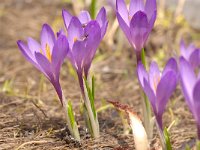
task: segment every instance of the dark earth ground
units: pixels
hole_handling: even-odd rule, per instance
[[[73,105],[75,109],[77,121],[79,122],[82,140],[81,143],[72,140],[67,134],[67,129],[65,129],[65,124],[63,112],[60,104],[52,87],[46,79],[30,64],[22,57],[17,48],[16,41],[30,36],[38,38],[41,27],[43,23],[49,23],[55,27],[60,26],[55,23],[59,22],[62,8],[70,8],[72,7],[58,0],[0,0],[0,7],[0,84],[1,88],[0,99],[0,149],[5,150],[36,149],[40,150],[55,149],[103,149],[107,150],[111,149],[120,150],[133,149],[134,143],[132,135],[124,135],[122,122],[117,111],[113,107],[99,112],[99,118],[101,134],[100,138],[95,140],[90,138],[85,129],[83,119],[79,112],[80,102],[80,91],[76,80],[73,75],[69,70],[69,66],[65,62],[61,75],[61,81],[66,97],[73,100]],[[141,101],[139,85],[135,73],[135,58],[126,42],[125,48],[115,51],[108,49],[105,41],[101,45],[91,70],[96,78],[96,107],[99,108],[105,105],[105,100],[115,100],[130,105],[134,111],[141,115]],[[149,41],[146,49],[150,49],[147,53],[148,60],[153,59],[161,61],[160,66],[170,57],[174,55],[177,51],[171,51],[171,49],[177,49],[181,34],[189,41],[193,40],[198,46],[199,32],[193,30],[184,25],[177,23],[167,15],[169,22],[164,22],[158,21]],[[169,126],[175,119],[175,124],[171,127],[170,131],[173,149],[182,150],[185,144],[194,145],[196,134],[196,130],[195,123],[185,103],[179,87],[179,85],[169,104],[163,117],[164,125]],[[152,149],[160,149],[160,144],[156,133],[151,145]]]

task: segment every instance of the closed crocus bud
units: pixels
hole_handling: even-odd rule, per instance
[[[156,19],[157,11],[156,4],[156,0],[146,0],[145,4],[143,0],[131,0],[130,3],[129,9],[127,9],[126,5],[124,0],[116,0],[116,15],[120,26],[127,38],[129,42],[135,50],[136,52],[140,54],[140,52],[144,46],[151,31],[154,25]]]
[[[191,65],[194,69],[195,68],[200,64],[200,49],[195,47],[194,43],[193,45],[192,43],[187,46],[186,45],[184,41],[182,39],[180,43],[180,48],[181,56],[185,58]]]

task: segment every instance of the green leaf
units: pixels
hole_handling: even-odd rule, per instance
[[[141,57],[142,63],[146,69],[146,64],[145,53],[145,49],[143,48],[141,53]]]
[[[75,119],[72,106],[71,101],[68,101],[68,107],[67,105],[68,110],[66,111],[68,111],[68,115],[70,119],[70,122],[73,129],[75,124]]]
[[[91,18],[94,19],[95,19],[96,15],[96,6],[97,0],[93,0],[91,1],[90,10]]]
[[[94,100],[95,94],[95,79],[93,75],[92,80],[92,96]]]
[[[197,141],[196,146],[196,150],[200,150],[200,141]]]
[[[94,103],[94,78],[91,80],[93,80],[92,83],[92,89],[90,88],[86,78],[84,76],[84,81],[87,91],[90,102],[91,107],[93,112],[94,117],[96,120],[96,111]]]
[[[166,147],[167,150],[172,150],[172,148],[169,134],[167,128],[164,128],[164,135]]]
[[[192,149],[188,146],[190,145],[186,145],[185,150],[190,150]]]

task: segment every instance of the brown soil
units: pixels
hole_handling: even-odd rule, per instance
[[[0,4],[0,62],[0,84],[1,88],[0,99],[0,149],[5,150],[20,149],[36,149],[40,150],[53,149],[93,149],[102,149],[107,150],[111,149],[118,150],[134,149],[134,142],[131,134],[127,135],[123,135],[123,125],[118,113],[114,108],[110,108],[99,113],[99,118],[101,134],[100,138],[95,140],[91,138],[84,126],[84,121],[79,111],[80,103],[80,92],[77,81],[69,71],[67,63],[63,64],[63,69],[61,73],[61,81],[65,96],[69,99],[73,100],[73,105],[81,134],[81,143],[75,141],[69,136],[64,119],[62,108],[51,85],[37,70],[22,57],[16,45],[17,40],[30,36],[38,38],[41,26],[44,23],[52,24],[61,14],[62,7],[71,8],[70,6],[60,2],[60,0],[3,0]],[[135,59],[131,50],[109,51],[104,48],[102,44],[91,70],[96,78],[96,107],[99,108],[104,105],[105,100],[115,100],[130,105],[134,111],[141,115],[141,101],[139,85],[135,73]],[[165,126],[169,126],[173,120],[176,120],[175,125],[171,127],[170,133],[173,146],[173,149],[182,150],[187,143],[193,147],[195,143],[196,131],[195,123],[190,112],[188,110],[183,98],[179,86],[169,103],[163,118]],[[170,31],[165,35],[166,29],[162,29],[161,25],[157,25],[151,36],[147,49],[164,49],[164,53],[169,48],[174,48],[178,45],[172,46],[169,42],[175,40],[174,32]],[[160,148],[159,137],[155,134],[151,147],[156,150]],[[148,52],[148,60],[158,55],[159,51]],[[173,31],[181,28],[172,26]],[[167,57],[172,56],[173,52],[171,53],[167,52]],[[170,37],[172,38],[166,44],[165,41]],[[5,87],[5,82],[11,83]]]

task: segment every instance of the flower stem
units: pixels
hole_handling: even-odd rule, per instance
[[[88,81],[85,79],[86,80],[82,79],[85,81],[83,85],[84,87],[84,91],[83,95],[84,101],[85,110],[87,114],[86,117],[87,115],[86,120],[87,118],[86,122],[88,126],[88,127],[90,130],[91,135],[95,138],[98,138],[100,136],[99,133],[99,124],[97,114],[95,109],[93,108],[92,110],[92,103],[91,96],[88,96],[93,93],[91,92],[89,92]],[[94,99],[93,100],[94,102]]]
[[[151,106],[149,101],[148,98],[144,92],[143,91],[143,96],[144,98],[142,104],[143,109],[141,110],[143,110],[144,126],[146,130],[148,138],[151,139],[153,136],[153,123],[154,125],[153,121],[152,116]],[[139,64],[140,60],[146,69],[146,65],[145,52],[144,47],[141,52],[136,54],[137,60],[137,64],[138,62]]]
[[[162,149],[165,150],[166,150],[165,140],[163,132],[159,125],[157,121],[156,120],[156,125],[159,136],[161,141]]]
[[[96,13],[96,6],[97,0],[92,0],[91,3],[90,8],[91,18],[94,19],[95,19]]]
[[[67,123],[68,128],[70,132],[70,133],[74,138],[75,139],[78,141],[80,141],[80,137],[76,121],[75,121],[73,113],[72,106],[70,105],[69,104],[66,99],[63,93],[62,97],[63,103],[63,108],[65,116]]]

